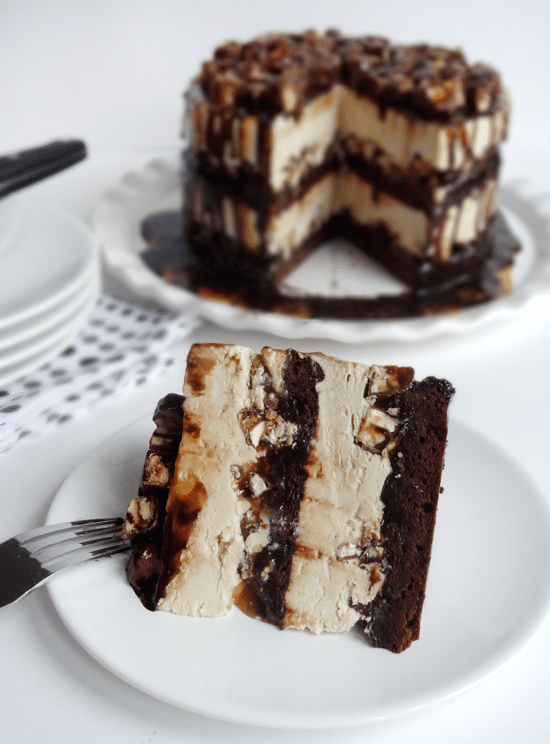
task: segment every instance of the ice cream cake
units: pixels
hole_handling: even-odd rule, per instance
[[[474,304],[510,291],[513,254],[518,248],[498,211],[499,148],[508,131],[510,100],[497,72],[486,64],[470,64],[461,51],[426,44],[398,45],[379,37],[348,38],[333,30],[321,35],[313,31],[302,34],[270,34],[245,43],[231,41],[218,48],[197,77],[187,95],[185,131],[189,143],[184,154],[184,215],[186,240],[204,273],[206,283],[257,298],[275,295],[285,277],[322,243],[333,237],[345,237],[413,289],[426,295],[446,289],[449,307]],[[502,232],[510,243],[503,253]]]
[[[157,425],[146,460],[141,494],[129,504],[124,534],[134,543],[128,579],[147,607],[184,615],[212,617],[227,615],[234,605],[280,628],[306,629],[315,633],[346,631],[357,625],[372,644],[400,653],[418,638],[447,436],[447,410],[453,391],[448,381],[431,378],[415,382],[412,368],[350,363],[323,354],[264,348],[259,352],[233,345],[197,344],[190,349],[182,396],[168,396],[154,415]]]

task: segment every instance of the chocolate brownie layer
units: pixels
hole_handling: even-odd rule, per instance
[[[431,378],[420,382],[414,382],[406,393],[400,392],[378,396],[376,405],[383,409],[397,408],[405,421],[399,445],[391,454],[392,470],[386,481],[382,495],[384,506],[384,520],[382,528],[387,566],[386,579],[379,593],[368,606],[358,608],[362,615],[360,624],[373,644],[399,653],[419,637],[421,613],[424,599],[431,548],[441,481],[434,463],[443,462],[447,437],[447,422],[445,412],[454,391],[448,382]]]

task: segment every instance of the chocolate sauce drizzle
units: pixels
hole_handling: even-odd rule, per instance
[[[256,598],[256,606],[261,617],[282,629],[285,612],[285,597],[290,579],[292,561],[297,536],[296,529],[307,476],[306,470],[312,437],[315,433],[319,409],[317,385],[324,377],[320,364],[308,357],[303,357],[293,350],[289,350],[282,371],[285,392],[278,398],[275,411],[282,419],[299,426],[299,434],[291,444],[269,449],[264,457],[258,462],[256,471],[269,486],[259,497],[261,511],[271,515],[269,542],[258,554],[250,557],[250,578],[244,580],[250,594]]]

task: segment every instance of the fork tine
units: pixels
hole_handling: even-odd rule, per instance
[[[80,520],[35,528],[15,536],[19,543],[31,550],[33,549],[29,544],[35,541],[46,538],[51,542],[58,535],[61,539],[64,533],[71,533],[77,536],[103,529],[122,526],[124,520],[118,516],[113,518]]]
[[[51,537],[47,542],[36,544],[34,542],[32,551],[26,546],[24,546],[31,556],[36,559],[45,567],[51,570],[50,564],[63,556],[74,554],[76,558],[77,551],[92,552],[106,546],[127,544],[127,540],[123,542],[120,533],[120,528],[112,529],[99,531],[92,534],[88,533],[84,535],[71,535],[63,539],[52,542]]]
[[[106,557],[119,553],[128,551],[130,547],[129,541],[122,539],[119,535],[106,539],[98,540],[79,545],[62,553],[59,552],[50,558],[45,560],[41,560],[42,566],[52,573],[55,573],[61,570],[85,561],[95,559]]]
[[[64,530],[59,532],[33,538],[34,539],[21,545],[34,557],[43,562],[47,559],[48,551],[52,551],[59,553],[70,549],[74,544],[81,545],[91,544],[112,538],[121,539],[121,533],[120,526],[115,527],[104,527],[93,530],[77,531]]]

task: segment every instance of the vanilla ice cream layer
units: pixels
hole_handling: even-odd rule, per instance
[[[239,496],[231,469],[231,465],[254,459],[255,451],[242,435],[236,437],[237,415],[249,402],[248,384],[251,374],[251,356],[249,350],[236,347],[199,345],[191,348],[183,390],[185,398],[184,411],[184,427],[167,506],[167,518],[165,533],[169,534],[174,553],[160,583],[167,583],[163,597],[158,600],[158,609],[184,615],[212,617],[228,614],[233,604],[233,591],[240,579],[238,572],[244,546],[241,530],[241,519],[248,506]]]
[[[375,149],[381,150],[385,158],[403,171],[421,165],[439,171],[469,171],[474,163],[486,157],[491,148],[496,148],[507,134],[509,102],[503,98],[503,105],[494,112],[479,114],[456,123],[423,120],[388,106],[381,109],[377,102],[345,86],[339,84],[305,105],[299,116],[280,114],[267,123],[251,115],[241,116],[237,112],[220,110],[205,100],[190,99],[190,142],[192,149],[209,153],[219,166],[234,174],[243,164],[262,174],[274,192],[297,185],[307,172],[323,163],[329,150],[352,148],[353,153],[362,155],[365,160],[370,160]]]

